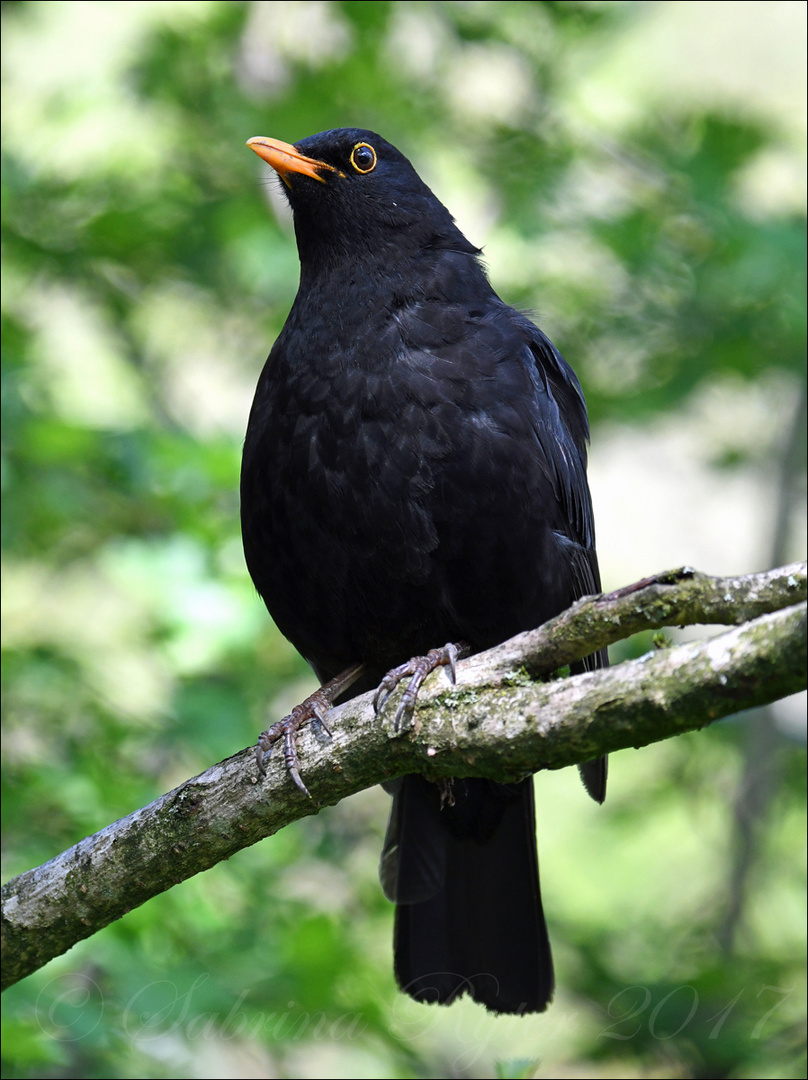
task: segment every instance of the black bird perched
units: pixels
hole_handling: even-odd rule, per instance
[[[291,145],[267,138],[251,138],[247,144],[279,173],[292,208],[301,268],[298,296],[260,377],[246,435],[241,478],[242,531],[248,571],[279,628],[310,663],[327,690],[262,736],[259,755],[282,736],[295,780],[305,792],[294,755],[294,730],[353,686],[349,696],[371,687],[408,657],[429,657],[404,669],[418,684],[426,670],[454,662],[452,642],[477,652],[546,620],[600,587],[586,469],[588,425],[583,394],[574,373],[542,331],[493,292],[475,248],[401,152],[372,131],[346,128],[317,134]],[[465,993],[499,1014],[542,1011],[551,999],[555,983],[539,889],[532,778],[506,785],[479,779],[457,780],[442,789],[417,775],[397,781],[380,874],[386,894],[396,902],[395,967],[400,987],[421,1001],[448,1003]],[[582,767],[586,789],[600,802],[605,795],[605,761]],[[589,668],[606,662],[600,654],[582,663]],[[385,680],[383,694],[403,675]]]

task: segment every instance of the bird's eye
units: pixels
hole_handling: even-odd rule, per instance
[[[377,161],[377,156],[375,151],[368,143],[359,143],[354,146],[350,156],[350,161],[355,170],[362,174],[368,173],[375,168]]]

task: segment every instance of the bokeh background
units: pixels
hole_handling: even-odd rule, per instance
[[[240,447],[255,381],[297,289],[297,252],[276,182],[243,142],[257,134],[293,141],[331,126],[368,126],[401,147],[485,254],[494,284],[505,300],[532,311],[577,371],[586,390],[593,427],[591,477],[606,588],[685,562],[717,574],[750,572],[805,556],[805,4],[790,2],[187,2],[3,2],[3,553],[4,879],[33,866],[248,744],[313,685],[304,663],[273,627],[242,565],[237,494]],[[572,770],[536,779],[542,879],[559,980],[555,1005],[542,1017],[494,1018],[465,1001],[445,1011],[418,1006],[396,993],[391,968],[392,913],[375,880],[388,798],[373,790],[306,820],[145,905],[5,993],[2,1047],[6,1077],[805,1077],[804,698],[613,760],[610,797],[601,810],[588,802]],[[644,638],[615,651],[615,659],[649,649]]]

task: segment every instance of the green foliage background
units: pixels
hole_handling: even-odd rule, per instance
[[[653,466],[655,432],[668,423],[689,432],[707,394],[725,423],[703,456],[729,486],[742,476],[781,493],[782,520],[793,527],[804,493],[805,450],[792,431],[805,391],[803,3],[356,3],[138,2],[4,3],[3,286],[4,878],[30,868],[249,743],[311,685],[305,664],[272,626],[246,576],[239,542],[237,490],[240,444],[256,376],[296,292],[297,254],[276,186],[243,143],[256,133],[292,141],[332,126],[369,126],[400,146],[486,254],[494,284],[508,301],[533,310],[580,375],[591,408],[594,463],[610,432],[631,430]],[[374,790],[299,824],[140,908],[6,993],[3,1035],[5,1077],[804,1076],[804,751],[775,713],[613,759],[611,796],[602,811],[587,804],[572,775],[541,775],[537,783],[544,894],[557,960],[558,1000],[544,1017],[492,1018],[467,1002],[435,1011],[398,996],[391,973],[391,912],[375,880],[388,800]],[[641,490],[616,508],[624,524],[620,553],[602,552],[607,584],[617,586],[644,510]],[[767,552],[804,558],[803,541],[761,500],[757,516]],[[742,890],[731,876],[745,840],[735,806],[758,806]],[[740,903],[732,950],[725,948],[733,899]],[[636,564],[635,577],[664,567]]]

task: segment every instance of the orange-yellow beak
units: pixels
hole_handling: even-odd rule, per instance
[[[288,175],[292,173],[303,174],[324,183],[324,178],[319,174],[323,170],[338,172],[334,167],[324,162],[304,156],[292,145],[278,140],[262,137],[252,137],[245,144],[271,166],[289,187]]]

